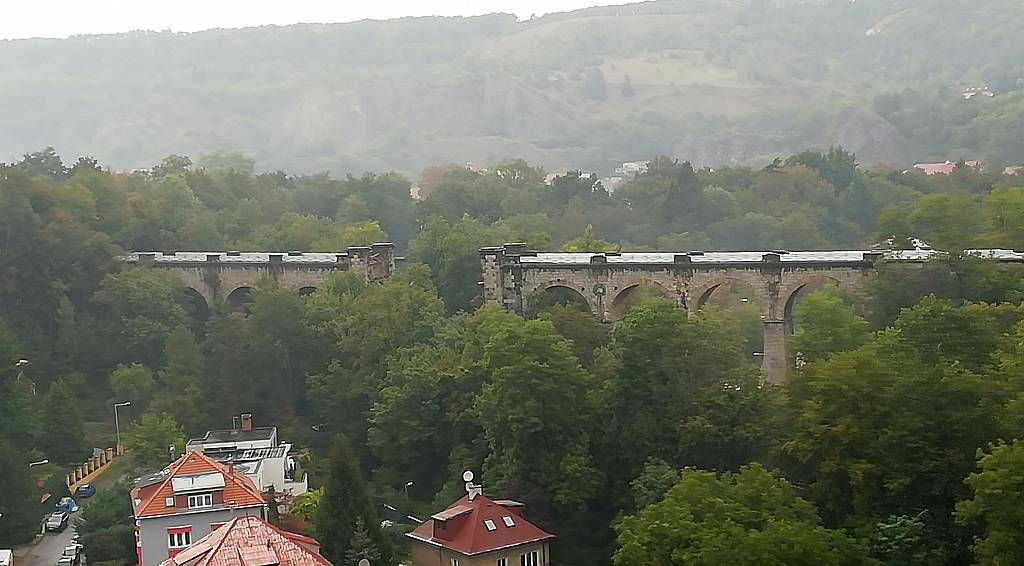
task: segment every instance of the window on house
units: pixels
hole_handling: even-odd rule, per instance
[[[507,557],[502,557],[497,559],[497,563],[496,566],[508,566],[508,561]]]
[[[185,531],[173,532],[168,532],[168,548],[173,549],[178,549],[186,547],[191,544],[191,533],[190,529]]]
[[[450,563],[451,566],[459,566],[459,560],[455,558],[451,558]]]
[[[488,531],[496,531],[496,526],[495,524],[492,520],[488,519],[484,521],[485,526]]]
[[[212,494],[201,494],[199,495],[192,495],[188,496],[188,509],[196,508],[209,507],[213,505],[212,498]]]
[[[505,516],[502,518],[506,527],[513,527],[515,524],[511,516]]]
[[[521,561],[521,566],[539,566],[539,555],[537,551],[534,551],[520,555]]]
[[[166,497],[165,500],[165,506],[168,507],[174,507],[175,501],[173,497]]]

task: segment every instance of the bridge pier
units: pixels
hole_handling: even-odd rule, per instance
[[[762,375],[765,382],[772,385],[777,385],[785,382],[788,366],[786,349],[787,327],[787,321],[781,320],[763,320],[764,342],[762,365]]]

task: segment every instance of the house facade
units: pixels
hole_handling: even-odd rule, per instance
[[[186,549],[196,541],[236,518],[249,516],[265,519],[267,506],[260,492],[249,478],[233,469],[217,462],[199,452],[187,453],[161,471],[139,479],[131,492],[136,529],[137,558],[139,566],[156,566]]]
[[[524,506],[519,502],[508,500],[492,500],[483,495],[480,487],[467,482],[467,495],[433,516],[406,535],[413,541],[411,557],[413,566],[547,566],[551,565],[550,542],[554,537],[528,521],[523,514]]]
[[[308,490],[308,480],[306,474],[297,474],[295,462],[290,455],[292,444],[279,441],[277,427],[254,427],[251,413],[240,416],[238,428],[208,431],[204,437],[189,440],[185,451],[197,451],[222,464],[234,466],[235,470],[249,477],[261,492],[265,492],[273,488],[276,493],[288,496],[300,495]]]

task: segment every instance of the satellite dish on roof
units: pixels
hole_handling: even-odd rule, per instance
[[[477,496],[482,494],[482,486],[473,483],[474,473],[468,470],[463,473],[463,478],[465,482],[465,488],[467,492],[469,500],[473,501]]]

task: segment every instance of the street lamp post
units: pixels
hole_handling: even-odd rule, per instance
[[[23,383],[26,379],[24,373],[26,367],[30,365],[30,361],[26,359],[19,359],[14,366],[17,371],[17,379],[19,383]],[[32,396],[36,394],[36,390],[35,383],[29,380]]]
[[[116,454],[121,456],[121,447],[119,425],[118,414],[117,409],[120,407],[129,406],[132,404],[131,401],[124,401],[126,402],[116,403],[113,405],[114,409],[115,422],[116,438]]]
[[[406,482],[404,486],[405,496],[407,500],[409,496],[408,493],[409,488],[414,485],[414,482],[410,480],[411,481]]]

